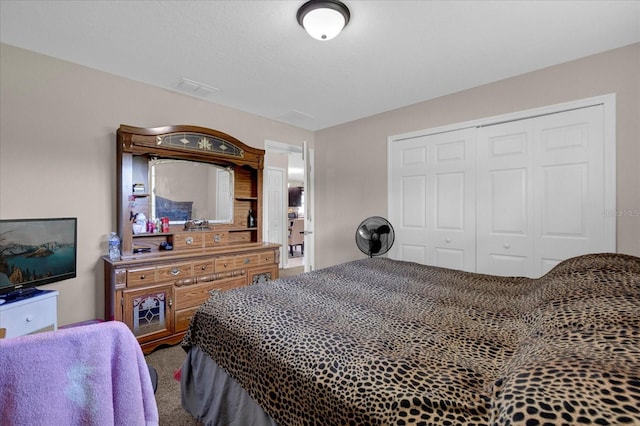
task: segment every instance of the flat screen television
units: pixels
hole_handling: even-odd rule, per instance
[[[77,218],[48,218],[44,219],[0,219],[0,297],[7,299],[27,294],[36,291],[36,287],[76,277],[77,261]]]

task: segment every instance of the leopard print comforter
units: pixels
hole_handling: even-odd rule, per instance
[[[596,254],[566,260],[540,279],[496,277],[379,258],[359,260],[297,276],[215,294],[199,308],[182,343],[185,348],[196,344],[229,373],[280,425],[445,425],[640,424],[640,258],[613,254]]]

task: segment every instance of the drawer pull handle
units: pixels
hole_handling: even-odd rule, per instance
[[[229,264],[225,263],[222,265],[226,268],[228,265]]]
[[[193,237],[190,236],[185,239],[185,243],[188,245],[192,245],[194,241]]]
[[[265,261],[268,262],[270,261],[270,258],[269,257],[265,257]]]
[[[244,263],[245,264],[249,264],[250,262],[250,258],[245,258]]]
[[[181,270],[179,268],[175,268],[170,271],[171,275],[177,276],[176,275],[180,274]]]
[[[142,280],[146,278],[146,274],[145,276],[144,274],[140,276],[141,281]]]
[[[207,268],[204,264],[201,268],[202,271],[203,269],[203,271],[207,269]]]
[[[169,299],[168,300],[168,307],[171,308],[173,303],[171,298]]]
[[[26,322],[31,322],[33,320],[33,316],[31,315],[29,315],[25,318]]]

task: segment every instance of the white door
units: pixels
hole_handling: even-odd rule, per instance
[[[427,227],[427,185],[428,163],[427,154],[428,150],[427,135],[393,142],[390,147],[389,158],[389,199],[388,218],[394,228],[395,234],[395,242],[388,253],[389,258],[415,262],[428,265],[429,239],[429,231]]]
[[[285,169],[274,167],[267,167],[266,172],[265,185],[265,219],[266,223],[264,240],[272,243],[281,244],[280,253],[280,263],[279,267],[282,268],[283,261],[287,258],[287,251],[286,228],[282,219],[286,217],[285,202]]]
[[[388,257],[426,264],[471,271],[475,270],[475,240],[474,155],[473,129],[464,129],[457,131],[412,138],[394,142],[390,154],[391,164],[390,197],[389,218],[396,233],[396,241]]]
[[[231,180],[231,174],[228,170],[216,169],[216,180],[217,184],[216,193],[216,218],[221,219],[232,219],[231,209],[232,203],[232,195],[229,189],[233,187]]]
[[[474,271],[476,267],[475,222],[475,156],[474,129],[465,129],[461,130],[433,135],[427,138],[428,148],[427,202],[429,238],[431,247],[428,259],[430,264],[437,266],[468,271]]]
[[[535,135],[536,144],[535,149],[536,165],[535,170],[536,196],[535,212],[537,233],[535,242],[534,277],[543,275],[564,259],[588,253],[608,251],[606,246],[605,211],[605,188],[603,106],[600,105],[536,118]]]
[[[534,119],[529,119],[479,128],[477,138],[477,272],[495,275],[520,276],[530,275],[533,270],[533,183]]]
[[[478,217],[477,222],[478,272],[497,275],[538,277],[543,275],[563,260],[582,254],[607,251],[605,200],[603,106],[600,105],[485,127],[478,129],[478,163],[477,183]]]

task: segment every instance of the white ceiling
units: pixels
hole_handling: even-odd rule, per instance
[[[640,1],[373,1],[343,0],[351,12],[351,20],[341,35],[330,41],[316,41],[306,34],[296,21],[296,11],[305,0],[266,1],[25,1],[0,0],[0,42],[12,45],[174,91],[181,91],[178,84],[185,78],[219,89],[198,96],[213,102],[314,131],[629,44],[640,41]]]

